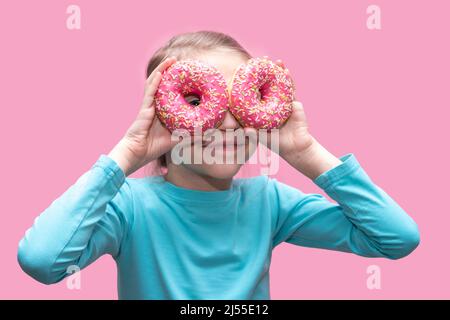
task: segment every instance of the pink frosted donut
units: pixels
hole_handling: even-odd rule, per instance
[[[234,75],[231,90],[231,104],[230,111],[242,126],[252,127],[258,129],[271,129],[278,128],[288,119],[292,112],[292,103],[294,99],[294,85],[292,79],[284,69],[268,59],[264,58],[252,58],[246,63],[241,65],[236,71]]]
[[[187,129],[192,135],[196,127],[200,127],[202,132],[220,125],[224,118],[229,106],[229,96],[226,81],[222,74],[214,67],[197,60],[186,59],[188,60],[177,61],[163,72],[162,78],[155,96],[156,113],[160,120],[167,128],[171,132],[177,129]],[[186,96],[194,95],[200,99],[199,105],[193,105],[186,101]]]

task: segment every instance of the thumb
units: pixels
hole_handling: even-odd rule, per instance
[[[305,112],[304,111],[303,105],[302,103],[298,101],[294,101],[292,104],[292,112],[291,116],[292,120],[297,122],[302,122],[306,120]]]

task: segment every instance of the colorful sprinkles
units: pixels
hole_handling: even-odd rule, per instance
[[[241,65],[236,72],[233,79],[230,96],[231,100],[231,104],[230,111],[242,126],[252,127],[258,129],[271,129],[278,128],[288,119],[292,112],[292,103],[294,99],[294,85],[292,79],[284,69],[267,58],[252,58],[246,63]]]
[[[167,128],[171,132],[177,129],[186,129],[193,135],[195,128],[201,128],[202,133],[208,129],[217,127],[224,119],[226,112],[229,108],[229,96],[226,82],[222,74],[214,67],[197,60],[186,59],[175,63],[164,71],[159,87],[155,95],[155,103],[157,115],[161,121]],[[186,95],[197,94],[200,98],[200,104],[196,106],[189,104],[185,99]]]
[[[189,59],[176,62],[164,71],[160,84],[155,96],[156,113],[160,120],[171,132],[177,129],[187,129],[192,135],[197,127],[203,131],[220,126],[228,109],[241,125],[258,129],[271,129],[278,128],[288,119],[292,112],[292,103],[294,99],[294,87],[293,80],[285,70],[267,58],[252,58],[237,69],[232,80],[230,89],[228,88],[224,77],[216,68],[200,61]],[[197,107],[186,102],[185,96],[195,94],[200,97],[200,103]]]

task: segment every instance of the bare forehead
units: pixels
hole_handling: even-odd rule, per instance
[[[234,51],[228,50],[218,50],[216,51],[210,51],[200,54],[196,58],[209,64],[215,67],[224,74],[225,78],[230,78],[233,76],[234,72],[238,66],[247,61],[245,57],[238,53]]]

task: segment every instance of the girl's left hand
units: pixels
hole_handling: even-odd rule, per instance
[[[292,107],[292,114],[279,130],[279,148],[278,152],[283,159],[294,153],[300,153],[308,149],[313,144],[314,140],[308,130],[308,126],[304,109],[302,103],[298,101],[294,101]],[[289,71],[285,66],[282,60],[276,60],[275,63],[284,69],[289,75]],[[267,145],[270,149],[271,145],[270,138],[271,134],[270,133]]]
[[[272,149],[272,144],[274,137],[272,132],[268,134],[268,138],[265,144],[274,151],[279,153],[280,156],[296,169],[303,174],[313,180],[321,174],[342,163],[342,161],[336,157],[323,147],[309,132],[306,118],[302,103],[301,103],[294,98],[292,114],[279,130],[279,139],[278,150]],[[289,73],[280,59],[275,62]]]
[[[314,140],[312,136],[308,130],[308,126],[305,113],[303,107],[302,103],[298,101],[293,101],[293,110],[291,115],[287,121],[282,126],[279,130],[279,154],[284,158],[291,154],[295,152],[300,153],[305,151],[313,144]]]

